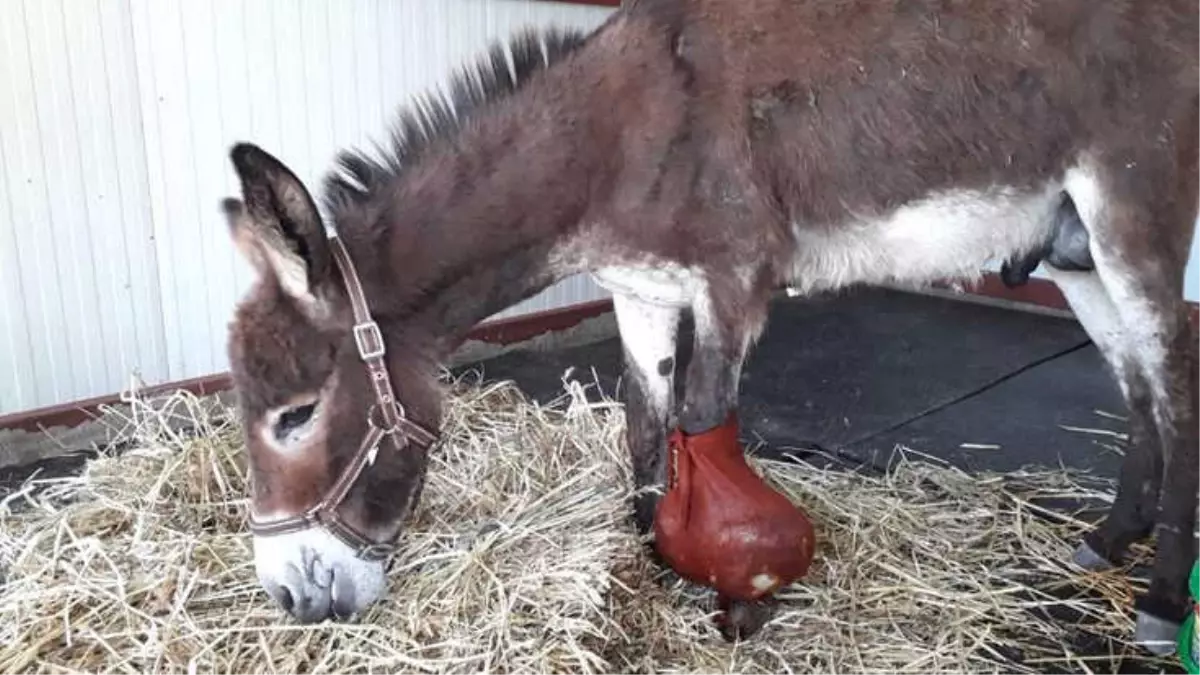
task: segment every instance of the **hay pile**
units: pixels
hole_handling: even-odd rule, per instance
[[[41,480],[0,506],[0,672],[423,672],[945,672],[1111,670],[1132,630],[1130,582],[1120,574],[1084,575],[1065,563],[1083,524],[1035,504],[1044,497],[1111,498],[1111,485],[1059,470],[977,478],[931,462],[903,460],[884,477],[818,468],[801,462],[754,460],[771,480],[809,511],[819,533],[818,553],[809,577],[787,591],[773,622],[749,643],[726,644],[710,623],[711,595],[654,569],[625,518],[628,483],[621,408],[610,402],[589,403],[582,386],[571,381],[562,400],[541,407],[530,403],[511,385],[456,384],[445,429],[449,440],[431,464],[423,501],[392,569],[390,595],[354,625],[294,626],[274,607],[255,581],[243,499],[245,472],[236,422],[224,406],[185,395],[135,405],[131,449],[91,461],[81,476]],[[173,432],[167,421],[182,416],[194,423],[191,433]],[[1041,610],[1056,606],[1057,621]]]

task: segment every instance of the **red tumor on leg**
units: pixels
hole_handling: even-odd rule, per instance
[[[732,413],[722,426],[700,434],[688,435],[676,430],[669,439],[667,491],[659,503],[655,519],[656,548],[671,567],[686,580],[716,589],[723,603],[764,599],[806,574],[814,553],[815,539],[812,524],[804,512],[763,481],[746,462],[737,434],[738,422]]]

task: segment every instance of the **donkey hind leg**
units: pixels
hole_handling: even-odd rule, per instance
[[[655,510],[666,479],[666,433],[673,425],[675,396],[674,381],[677,332],[681,311],[679,307],[646,302],[624,294],[613,294],[614,310],[624,351],[626,377],[623,389],[627,423],[627,445],[630,453],[635,490],[633,507],[636,526],[643,537],[652,531]]]
[[[1096,175],[1076,170],[1068,175],[1067,186],[1091,235],[1096,271],[1117,313],[1121,328],[1125,392],[1131,415],[1141,418],[1134,427],[1157,431],[1147,443],[1159,442],[1162,466],[1158,493],[1157,550],[1148,591],[1137,603],[1136,642],[1156,653],[1169,653],[1173,648],[1179,625],[1187,611],[1187,574],[1196,557],[1196,519],[1200,433],[1197,429],[1198,390],[1196,344],[1181,294],[1187,251],[1196,213],[1195,181],[1180,180],[1184,188],[1176,195],[1159,195],[1143,200],[1127,197],[1131,191],[1106,193]],[[1193,177],[1194,167],[1178,167]],[[1137,401],[1144,396],[1149,405]],[[1121,482],[1138,483],[1130,478]]]
[[[1096,571],[1120,564],[1130,544],[1147,537],[1153,528],[1158,503],[1162,466],[1157,428],[1153,423],[1148,388],[1138,368],[1126,366],[1134,359],[1126,350],[1127,345],[1117,309],[1096,272],[1065,271],[1047,265],[1046,272],[1066,297],[1074,313],[1113,371],[1130,411],[1132,443],[1121,464],[1117,496],[1106,518],[1097,529],[1087,534],[1074,553],[1074,562],[1085,569]]]
[[[1157,429],[1162,464],[1156,524],[1157,551],[1147,594],[1138,601],[1136,641],[1155,653],[1166,654],[1174,650],[1179,627],[1187,611],[1187,575],[1196,555],[1196,518],[1200,440],[1196,429],[1198,404],[1196,344],[1180,293],[1182,284],[1154,283],[1154,271],[1127,264],[1106,250],[1097,261],[1100,273],[1120,312],[1142,379],[1136,382],[1143,390],[1130,392],[1131,413],[1143,416],[1133,428]]]

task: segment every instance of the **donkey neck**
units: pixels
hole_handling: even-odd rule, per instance
[[[682,115],[679,90],[687,75],[675,66],[671,43],[649,20],[631,21],[617,14],[566,59],[540,72],[507,96],[477,106],[464,121],[400,170],[400,174],[375,192],[359,221],[364,235],[359,246],[373,269],[373,303],[407,326],[427,332],[451,349],[472,326],[591,264],[575,243],[580,232],[603,230],[639,209],[654,190],[656,174]]]
[[[379,245],[381,287],[395,298],[394,312],[454,343],[476,323],[540,291],[574,271],[552,259],[556,250],[579,226],[598,199],[592,179],[609,162],[613,144],[605,142],[604,133],[611,126],[593,118],[601,108],[588,102],[589,93],[549,81],[493,106],[435,152],[429,153],[402,179],[381,219],[385,226]]]

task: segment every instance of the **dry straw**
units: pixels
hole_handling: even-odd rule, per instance
[[[354,624],[297,626],[272,606],[254,578],[243,496],[245,472],[238,427],[224,405],[181,393],[159,401],[133,401],[125,451],[91,461],[79,476],[40,480],[8,498],[0,509],[0,672],[878,672],[1111,671],[1130,653],[1132,584],[1120,572],[1086,575],[1065,562],[1085,524],[1042,505],[1049,498],[1111,499],[1111,484],[1060,470],[976,476],[906,454],[885,475],[845,471],[794,461],[754,459],[756,466],[812,515],[821,541],[810,576],[787,591],[772,623],[748,643],[728,644],[710,624],[711,595],[656,571],[626,519],[628,480],[621,407],[609,401],[589,401],[581,384],[569,381],[563,399],[539,407],[510,384],[457,383],[453,386],[444,446],[433,458],[423,500],[392,566],[390,595]],[[1158,670],[1164,663],[1143,660],[1139,667]]]

